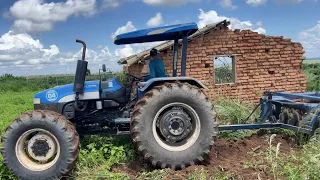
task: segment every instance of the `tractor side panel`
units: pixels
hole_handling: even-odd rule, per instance
[[[73,90],[73,84],[66,84],[68,85],[59,86],[53,87],[55,88],[48,89],[38,93],[33,97],[35,98],[39,98],[40,100],[40,104],[50,104],[63,103],[70,102],[75,100],[75,93]],[[89,99],[87,100],[95,99],[99,99],[99,81],[87,81],[86,83],[85,81],[85,86],[84,93],[79,95],[79,99],[82,100]]]

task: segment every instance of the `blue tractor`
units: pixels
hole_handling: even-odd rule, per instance
[[[86,81],[86,75],[88,63],[85,59],[86,45],[82,40],[75,41],[83,44],[82,60],[77,61],[77,66],[74,83],[56,87],[40,92],[34,96],[34,109],[16,118],[8,127],[2,139],[2,149],[3,161],[10,171],[20,179],[58,179],[74,168],[79,152],[79,136],[91,134],[130,134],[137,150],[155,167],[163,168],[182,169],[188,166],[200,163],[207,157],[214,143],[214,138],[217,134],[218,128],[216,113],[212,104],[202,91],[205,87],[202,83],[193,78],[185,77],[186,69],[186,61],[188,37],[199,29],[195,23],[189,23],[148,29],[122,34],[116,37],[114,43],[118,45],[170,40],[174,40],[173,77],[154,78],[140,84],[137,89],[132,89],[132,84],[141,81],[138,77],[128,74],[128,82],[123,84],[118,77],[108,80]],[[177,78],[178,42],[182,39],[181,75]],[[131,92],[137,90],[136,98],[130,98]],[[106,66],[101,69],[105,72]]]

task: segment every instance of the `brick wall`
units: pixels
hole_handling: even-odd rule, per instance
[[[281,36],[265,36],[248,30],[237,32],[230,30],[226,27],[221,29],[212,31],[189,42],[188,46],[187,67],[187,76],[193,77],[202,81],[210,89],[207,93],[212,100],[219,96],[229,96],[240,99],[246,102],[254,102],[258,101],[264,90],[292,92],[303,92],[306,88],[306,79],[302,71],[302,62],[305,58],[303,49],[300,43],[293,42],[289,39],[286,39]],[[224,55],[226,54],[237,54],[236,59],[236,79],[235,84],[227,84],[215,85],[214,80],[214,65],[213,63],[214,55]],[[169,48],[166,54],[162,56],[168,74],[172,76],[172,49]],[[129,72],[139,76],[144,64],[134,64],[128,68]],[[181,46],[179,49],[178,76],[180,73]]]

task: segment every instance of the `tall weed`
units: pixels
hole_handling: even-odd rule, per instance
[[[250,104],[241,102],[239,99],[227,98],[228,97],[224,98],[220,98],[214,101],[213,102],[213,103],[218,114],[219,122],[221,124],[238,124],[251,123],[259,116],[258,112],[260,111],[258,109],[247,121],[246,119],[250,114],[254,108],[254,104]]]

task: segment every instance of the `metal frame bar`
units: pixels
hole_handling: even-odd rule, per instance
[[[187,53],[188,37],[187,35],[184,35],[182,43],[183,44],[182,47],[182,52],[181,67],[181,75],[182,77],[186,76],[186,63]]]
[[[177,69],[178,53],[178,40],[180,39],[176,38],[174,41],[173,52],[173,69],[172,76],[175,77],[177,76]]]
[[[284,97],[290,99],[303,99],[307,100],[318,101],[320,102],[320,96],[316,96],[316,93],[315,92],[303,93],[295,93],[291,94],[282,92],[273,92],[265,91],[265,94],[270,95],[270,94],[272,95]]]
[[[300,132],[306,134],[310,134],[310,136],[313,132],[312,130],[299,127],[286,124],[280,123],[266,123],[262,124],[246,124],[228,125],[222,125],[218,126],[219,131],[232,130],[241,130],[248,129],[246,130],[253,129],[274,129],[279,128],[288,129],[296,132]]]

